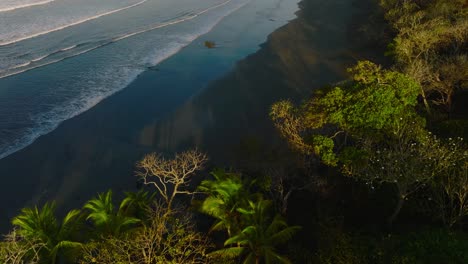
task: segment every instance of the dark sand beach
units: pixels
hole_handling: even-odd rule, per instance
[[[211,158],[212,165],[222,165],[227,159],[232,160],[239,145],[247,139],[269,142],[277,141],[268,117],[269,108],[273,102],[287,98],[297,98],[310,93],[311,89],[343,80],[346,76],[346,68],[362,58],[382,63],[382,49],[368,43],[362,36],[361,25],[367,23],[368,6],[355,5],[355,0],[324,1],[318,0],[303,0],[296,14],[297,5],[278,1],[279,7],[259,14],[255,7],[247,5],[226,18],[209,33],[201,37],[175,55],[140,75],[131,85],[101,102],[88,111],[62,123],[56,130],[38,139],[28,147],[1,160],[0,169],[2,180],[0,223],[1,231],[7,230],[8,222],[22,207],[55,199],[62,208],[79,207],[94,194],[111,188],[116,192],[137,189],[134,163],[146,153],[156,151],[168,154],[194,147],[206,152]],[[210,49],[205,47],[204,41],[213,41],[217,47]],[[244,23],[235,23],[241,19]]]

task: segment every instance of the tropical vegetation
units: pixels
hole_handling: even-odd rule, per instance
[[[378,34],[387,45],[388,64],[382,65],[366,60],[358,61],[348,69],[349,79],[323,87],[313,87],[308,97],[280,101],[271,106],[270,117],[285,154],[275,156],[269,167],[213,168],[205,154],[197,150],[184,151],[173,156],[151,153],[136,162],[136,178],[142,186],[139,191],[120,194],[116,200],[112,190],[99,194],[84,204],[82,208],[65,212],[53,202],[25,208],[11,221],[12,229],[0,243],[0,263],[219,263],[325,263],[329,264],[368,263],[468,263],[468,147],[465,139],[468,133],[466,99],[468,95],[468,6],[464,0],[378,0],[383,25],[371,25],[385,34]]]

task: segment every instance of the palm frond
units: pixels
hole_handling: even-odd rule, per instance
[[[271,243],[274,245],[285,243],[291,239],[297,231],[301,229],[301,227],[299,226],[290,226],[292,227],[288,227],[276,233],[271,236]]]
[[[58,232],[57,224],[57,220],[55,216],[55,203],[47,203],[40,209],[36,206],[33,208],[22,208],[21,213],[12,220],[12,224],[20,228],[19,229],[18,232],[22,235],[26,237],[34,237],[40,239],[44,242],[48,242],[49,236],[53,236]]]
[[[81,211],[77,209],[69,211],[63,220],[62,222],[62,226],[66,226],[70,224],[71,222],[75,220],[77,216],[81,213]]]
[[[226,248],[215,251],[208,254],[208,256],[213,257],[219,257],[217,256],[228,258],[232,258],[240,256],[244,251],[246,249],[242,247],[228,247],[230,248]]]
[[[50,253],[51,258],[53,263],[55,263],[59,251],[63,249],[72,249],[79,248],[83,247],[83,244],[78,242],[68,241],[61,241],[54,247]]]
[[[114,211],[114,206],[112,202],[112,191],[110,190],[103,194],[98,194],[97,198],[89,200],[82,208],[87,209],[90,211],[86,219],[93,221],[95,225],[103,225],[109,222]]]
[[[121,203],[119,208],[119,212],[127,208],[136,207],[137,211],[143,208],[144,207],[149,207],[152,202],[153,202],[155,195],[155,193],[150,194],[148,191],[140,190],[137,192],[125,192],[126,197],[125,197]]]
[[[269,234],[273,234],[277,231],[282,229],[283,228],[288,227],[288,225],[282,216],[278,214],[273,219],[271,223],[266,230],[266,233]]]
[[[265,262],[266,264],[275,263],[291,264],[291,261],[285,257],[282,256],[273,251],[273,250],[268,249],[266,250],[265,251]]]
[[[243,262],[243,264],[256,264],[256,255],[252,252],[250,252],[247,256]]]
[[[239,234],[227,239],[224,244],[224,246],[227,246],[235,244],[243,245],[248,244],[249,240],[246,236],[245,234],[241,233]]]
[[[210,229],[209,232],[216,231],[218,231],[223,230],[227,228],[227,223],[224,221],[217,221],[217,223],[216,221]]]

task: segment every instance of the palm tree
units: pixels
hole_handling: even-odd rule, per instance
[[[240,214],[237,212],[237,208],[246,200],[246,193],[243,189],[243,184],[238,174],[228,173],[222,170],[216,170],[211,173],[215,180],[206,180],[201,183],[197,190],[204,193],[208,194],[207,198],[200,203],[199,208],[200,211],[213,217],[217,220],[210,229],[210,231],[214,231],[226,229],[229,237],[237,230],[234,230],[238,226]]]
[[[75,241],[74,236],[79,226],[78,226],[80,211],[78,210],[73,210],[68,213],[60,223],[55,216],[56,205],[53,201],[52,203],[46,203],[40,210],[37,206],[33,208],[22,208],[21,213],[12,220],[12,224],[19,228],[17,233],[27,239],[41,241],[45,246],[41,255],[41,259],[48,263],[55,263],[60,251],[65,250],[73,250],[81,247],[82,243]]]
[[[86,219],[91,221],[95,227],[102,235],[109,236],[119,236],[122,232],[126,231],[134,225],[142,221],[134,217],[126,216],[123,209],[126,206],[120,206],[116,212],[112,199],[112,191],[110,190],[107,192],[102,194],[98,194],[98,197],[89,201],[85,204],[83,208],[89,211],[88,215]]]
[[[213,252],[212,255],[220,255],[228,257],[239,256],[247,254],[243,263],[248,264],[253,263],[258,264],[262,261],[267,264],[274,263],[292,263],[286,258],[277,253],[276,248],[278,245],[283,244],[292,238],[292,236],[301,228],[298,226],[289,226],[278,213],[272,220],[268,211],[271,207],[271,201],[260,199],[257,203],[250,201],[247,209],[243,209],[239,208],[238,211],[242,214],[245,226],[238,234],[227,239],[224,244],[231,247]]]
[[[125,213],[126,216],[130,216],[135,217],[142,220],[145,219],[149,209],[154,201],[155,193],[150,194],[148,191],[140,190],[137,192],[125,192],[126,198],[121,202],[119,210]]]

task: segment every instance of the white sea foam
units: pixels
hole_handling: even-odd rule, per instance
[[[17,71],[6,73],[2,75],[2,72],[0,72],[0,79],[26,72],[35,69],[49,65],[54,64],[73,57],[81,55],[106,45],[108,44],[104,44],[102,45],[101,45],[86,49],[77,53],[57,59],[45,62],[45,63],[28,68],[19,70]],[[5,72],[24,67],[29,65],[33,62],[35,61],[39,61],[45,58],[50,56],[50,53],[49,55],[43,56],[42,59],[40,58],[27,63],[22,64],[24,65],[19,65],[11,68],[6,71]],[[54,54],[58,52],[55,52],[51,54]],[[71,49],[67,49],[65,50],[70,50]]]
[[[0,47],[3,46],[9,45],[22,41],[40,36],[64,29],[84,23],[105,16],[117,13],[140,5],[148,1],[149,0],[143,0],[139,2],[122,8],[116,9],[109,11],[83,19],[70,23],[66,25],[60,26],[49,30],[43,31],[36,33],[23,37],[18,38],[11,40],[0,42]]]
[[[49,56],[50,56],[50,54],[46,54],[48,55],[41,56],[37,58],[31,60],[31,62],[36,62],[41,60]]]
[[[33,62],[36,62],[48,57],[53,54],[70,50],[77,48],[78,44],[67,47],[51,53],[29,62],[7,69],[4,73],[0,72],[0,79],[4,78],[18,74],[52,64],[62,61],[69,58],[84,54],[88,52],[121,40],[125,39],[154,30],[184,22],[190,20],[194,19],[199,16],[205,13],[214,9],[219,8],[233,1],[234,0],[226,0],[226,1],[198,12],[189,16],[181,18],[171,21],[153,26],[146,29],[126,34],[122,36],[115,37],[109,41],[91,48],[78,52],[74,54],[70,54],[62,58],[49,61],[39,65],[35,65],[32,67],[15,71],[15,69],[22,68],[29,65]],[[214,27],[217,23],[213,25]]]
[[[165,23],[159,24],[148,29],[143,30],[131,33],[115,38],[114,41],[118,41],[124,39],[140,34],[148,32],[157,29],[176,24],[190,20],[191,20],[211,10],[218,8],[227,4],[231,2],[233,0],[228,0],[219,4],[206,9],[199,12],[191,15],[187,17],[182,18],[171,21]]]
[[[14,4],[10,6],[0,6],[0,12],[6,12],[13,11],[19,9],[27,8],[41,5],[45,5],[55,1],[56,0],[42,0],[44,1],[34,2],[29,2],[21,3]],[[6,3],[4,4],[9,4],[7,3]]]
[[[67,51],[73,49],[77,47],[77,45],[74,45],[67,47],[60,50],[61,51]]]
[[[11,69],[9,70],[14,69],[25,67],[31,64],[31,61],[23,63],[22,64],[16,65],[10,68]]]

